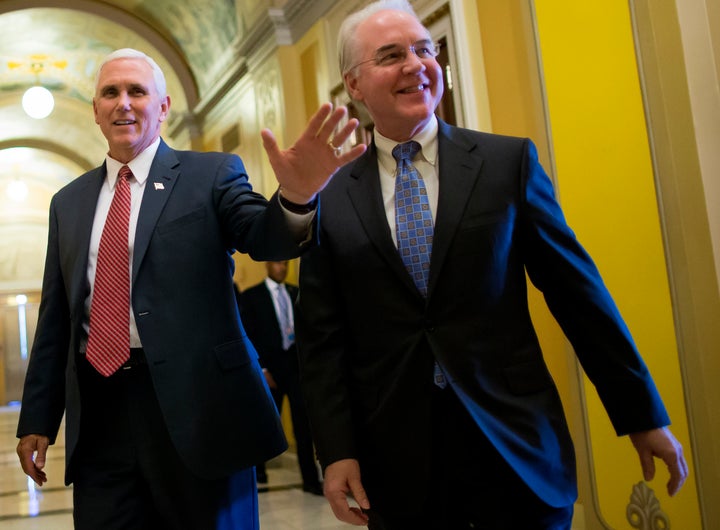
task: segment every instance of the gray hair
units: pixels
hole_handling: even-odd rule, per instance
[[[122,48],[114,51],[105,57],[100,64],[98,68],[95,80],[95,89],[97,90],[101,71],[104,65],[116,59],[140,59],[145,61],[152,69],[155,86],[160,98],[166,97],[166,82],[164,74],[162,70],[159,66],[151,57],[140,51],[130,48]]]
[[[392,10],[405,12],[411,15],[420,21],[408,0],[380,0],[370,4],[364,8],[348,16],[343,22],[339,30],[337,45],[340,71],[343,76],[357,63],[357,57],[356,32],[359,25],[377,12],[385,10]]]

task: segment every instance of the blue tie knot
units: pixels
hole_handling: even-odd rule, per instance
[[[395,146],[392,151],[392,155],[399,164],[403,160],[410,162],[419,151],[420,151],[421,147],[419,143],[415,141],[409,141]]]

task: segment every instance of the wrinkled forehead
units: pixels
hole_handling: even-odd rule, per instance
[[[386,48],[392,45],[405,46],[424,40],[431,40],[429,31],[411,14],[405,12],[390,10],[384,10],[374,14],[358,26],[356,34],[357,49],[361,53],[373,53],[382,48]]]
[[[98,87],[110,83],[116,84],[120,81],[129,82],[141,82],[149,84],[153,84],[153,72],[151,67],[145,60],[134,58],[119,58],[109,61],[103,65],[98,73]]]

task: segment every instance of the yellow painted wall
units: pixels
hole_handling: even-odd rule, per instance
[[[693,465],[689,439],[656,194],[627,0],[596,0],[584,2],[570,2],[558,0],[535,0],[535,6],[560,198],[569,222],[593,257],[630,328],[663,396],[673,421],[672,429],[685,448],[691,470]],[[631,528],[624,513],[633,485],[642,480],[637,456],[627,438],[617,438],[591,385],[587,384],[588,413],[597,489],[602,516],[613,529]],[[667,472],[659,462],[657,478],[649,484],[676,528],[700,529],[699,507],[692,476],[678,497],[670,500],[665,491]]]
[[[550,156],[542,100],[542,95],[529,10],[523,0],[511,0],[500,2],[493,0],[476,0],[477,20],[480,27],[487,91],[492,127],[490,132],[531,138],[537,146],[540,160],[545,168],[550,168]],[[536,328],[547,365],[552,374],[565,407],[571,432],[582,432],[582,425],[579,413],[572,413],[579,408],[574,404],[577,400],[571,378],[575,377],[572,362],[568,359],[567,342],[560,328],[549,311],[541,293],[529,285],[528,298],[533,322]],[[584,504],[583,491],[581,486],[578,503]]]

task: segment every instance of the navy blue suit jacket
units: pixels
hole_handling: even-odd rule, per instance
[[[132,266],[132,307],[157,397],[172,440],[185,464],[200,477],[215,478],[266,460],[284,451],[286,443],[275,407],[260,370],[255,351],[242,328],[233,289],[233,250],[249,253],[256,260],[277,260],[295,257],[303,250],[291,235],[276,196],[269,201],[252,191],[240,157],[228,154],[175,151],[162,141],[150,170],[139,213]],[[81,416],[76,357],[84,339],[84,303],[89,291],[87,276],[88,249],[98,195],[106,174],[104,165],[77,178],[53,196],[50,209],[49,236],[38,325],[27,374],[17,436],[34,433],[46,435],[55,441],[64,409],[66,413],[66,482],[72,482],[72,457],[78,441]],[[230,447],[232,457],[218,453]]]
[[[438,361],[466,409],[505,460],[544,501],[553,506],[569,506],[577,496],[574,453],[558,393],[544,360],[528,309],[526,273],[543,294],[550,309],[571,342],[584,369],[596,388],[619,435],[661,426],[669,422],[659,395],[597,270],[566,223],[549,180],[538,161],[535,148],[529,140],[481,133],[439,124],[439,192],[427,300],[418,293],[392,241],[381,196],[376,152],[372,145],[363,156],[341,169],[321,195],[323,208],[319,229],[320,245],[302,257],[297,329],[302,381],[319,458],[324,467],[342,458],[358,458],[371,503],[375,492],[399,503],[410,501],[428,480],[430,400],[434,359]]]

